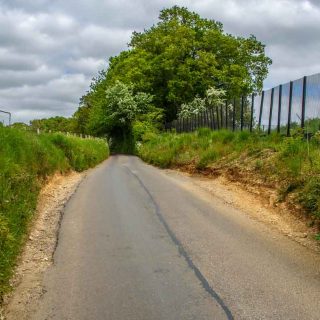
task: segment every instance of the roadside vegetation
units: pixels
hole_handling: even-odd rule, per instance
[[[41,187],[49,176],[57,172],[66,173],[71,170],[82,171],[96,165],[108,157],[109,151],[105,140],[99,139],[84,139],[59,133],[38,135],[32,132],[11,128],[0,127],[0,298],[9,288],[9,280],[13,270],[17,256],[21,249],[28,231],[28,227],[35,211],[38,196]]]
[[[157,135],[149,133],[143,136],[143,142],[139,145],[138,154],[144,161],[163,168],[181,168],[190,172],[199,172],[210,175],[216,175],[227,173],[237,180],[254,185],[256,183],[278,189],[278,201],[288,200],[300,206],[312,219],[312,223],[319,226],[320,216],[320,133],[315,134],[308,142],[304,137],[302,131],[298,129],[288,138],[275,133],[268,136],[263,136],[259,133],[220,131],[213,131],[205,127],[193,133],[177,134],[173,132]]]
[[[199,107],[199,111],[204,108],[203,103],[215,104],[219,94],[223,93],[223,99],[229,99],[261,90],[263,82],[267,75],[271,59],[265,55],[265,46],[253,35],[247,38],[232,35],[225,32],[221,22],[211,19],[206,19],[184,7],[174,6],[160,11],[158,22],[142,32],[133,32],[127,49],[110,58],[106,69],[101,71],[92,81],[89,91],[82,96],[79,108],[71,118],[53,117],[55,118],[33,120],[30,125],[32,130],[74,132],[81,134],[106,137],[110,142],[110,150],[115,153],[133,153],[137,136],[141,135],[143,128],[149,130],[152,125],[155,132],[163,127],[166,122],[170,122],[179,116],[184,117],[190,112],[190,108]]]

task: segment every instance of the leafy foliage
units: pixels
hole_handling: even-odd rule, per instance
[[[64,135],[59,133],[38,135],[24,129],[0,127],[0,253],[0,300],[2,295],[9,287],[9,278],[12,273],[16,257],[20,251],[30,222],[34,213],[40,188],[46,177],[56,172],[66,172],[71,169],[79,171],[92,167],[108,157],[108,147],[104,139],[83,139]]]
[[[135,143],[132,131],[133,129],[133,123],[138,119],[139,115],[152,113],[158,111],[152,104],[153,97],[149,94],[142,92],[134,92],[132,85],[128,85],[116,80],[114,85],[107,88],[105,92],[105,98],[101,99],[99,104],[94,105],[90,114],[88,126],[89,131],[99,135],[104,134],[110,138],[110,146],[113,152],[128,153],[133,153]]]
[[[181,110],[179,111],[178,116],[180,118],[187,118],[193,115],[197,115],[201,113],[206,110],[206,106],[205,99],[204,99],[197,97],[190,101],[192,102],[182,104],[181,106]]]
[[[225,104],[225,99],[226,93],[224,90],[211,87],[206,91],[205,98],[202,98],[204,99],[198,97],[194,98],[191,102],[182,104],[179,112],[178,115],[179,118],[188,118],[194,115],[197,115],[203,112],[207,109],[211,109],[215,107],[221,106]]]
[[[30,129],[36,131],[39,129],[42,132],[75,132],[75,122],[73,118],[67,118],[60,116],[56,116],[58,117],[53,117],[45,119],[37,119],[30,121]]]
[[[119,83],[125,84],[130,87],[129,92],[120,90],[124,95],[148,94],[140,97],[148,100],[152,95],[154,106],[164,111],[164,121],[170,121],[176,119],[180,106],[184,105],[183,109],[189,108],[188,104],[199,105],[201,99],[206,98],[210,101],[210,94],[206,97],[207,88],[214,90],[218,87],[225,91],[225,98],[230,98],[261,89],[271,61],[265,54],[265,46],[252,35],[248,38],[237,37],[224,33],[222,24],[216,21],[203,18],[183,7],[176,6],[160,11],[159,23],[141,32],[133,32],[129,49],[110,59],[108,69],[100,72],[97,78],[93,79],[90,90],[81,100],[81,106],[76,117],[80,122],[87,117],[81,117],[82,113],[89,113],[89,121],[84,126],[82,122],[80,127],[90,133],[102,134],[110,131],[111,121],[117,123],[117,131],[130,117],[128,111],[135,113],[136,101],[131,97],[121,102],[121,107],[125,108],[126,116],[113,114],[106,109],[115,110],[120,104],[111,102],[112,96],[106,97],[106,92],[115,86],[119,88]],[[114,98],[117,94],[113,92]]]
[[[105,98],[102,104],[93,108],[95,112],[91,113],[91,129],[107,133],[111,132],[114,128],[123,127],[126,129],[131,127],[132,123],[139,114],[146,113],[151,109],[152,96],[148,94],[141,92],[134,94],[132,86],[123,83],[119,81],[116,81],[115,85],[107,88],[105,92]]]

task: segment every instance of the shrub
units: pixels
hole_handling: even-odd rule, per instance
[[[311,213],[317,217],[320,218],[320,178],[318,177],[314,177],[307,180],[302,190],[299,194],[299,200],[302,205]]]

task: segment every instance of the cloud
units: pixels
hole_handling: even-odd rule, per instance
[[[15,121],[28,121],[34,118],[57,115],[69,116],[76,110],[79,99],[88,89],[91,79],[101,69],[106,67],[108,58],[125,49],[133,30],[140,31],[154,24],[161,9],[175,5],[185,6],[197,12],[202,16],[222,22],[226,32],[241,36],[256,35],[258,39],[267,45],[266,52],[274,60],[269,75],[265,82],[265,88],[320,71],[317,53],[320,49],[318,38],[320,31],[320,3],[316,0],[193,0],[150,0],[90,0],[35,0],[31,1],[19,0],[0,0],[0,105],[12,111]]]
[[[26,85],[18,87],[12,87],[0,89],[1,105],[5,106],[9,106],[9,110],[14,114],[15,121],[24,121],[36,118],[42,118],[44,114],[50,116],[60,115],[67,116],[71,116],[76,110],[80,96],[87,90],[90,79],[81,74],[71,74],[69,75],[64,75],[59,78],[51,80],[44,84],[30,85]]]
[[[75,73],[73,72],[82,73],[87,76],[92,77],[97,71],[98,70],[106,69],[107,63],[104,59],[100,59],[92,57],[84,57],[76,59],[74,58],[69,59],[66,63],[66,66],[69,67],[70,72]]]

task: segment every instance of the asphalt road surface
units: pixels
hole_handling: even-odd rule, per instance
[[[90,173],[67,204],[62,222],[53,266],[47,271],[44,281],[45,291],[40,306],[32,319],[112,320],[203,319],[320,319],[320,260],[318,255],[271,230],[234,209],[225,206],[209,194],[193,188],[188,178],[168,173],[145,164],[136,157],[122,156],[113,156]]]

